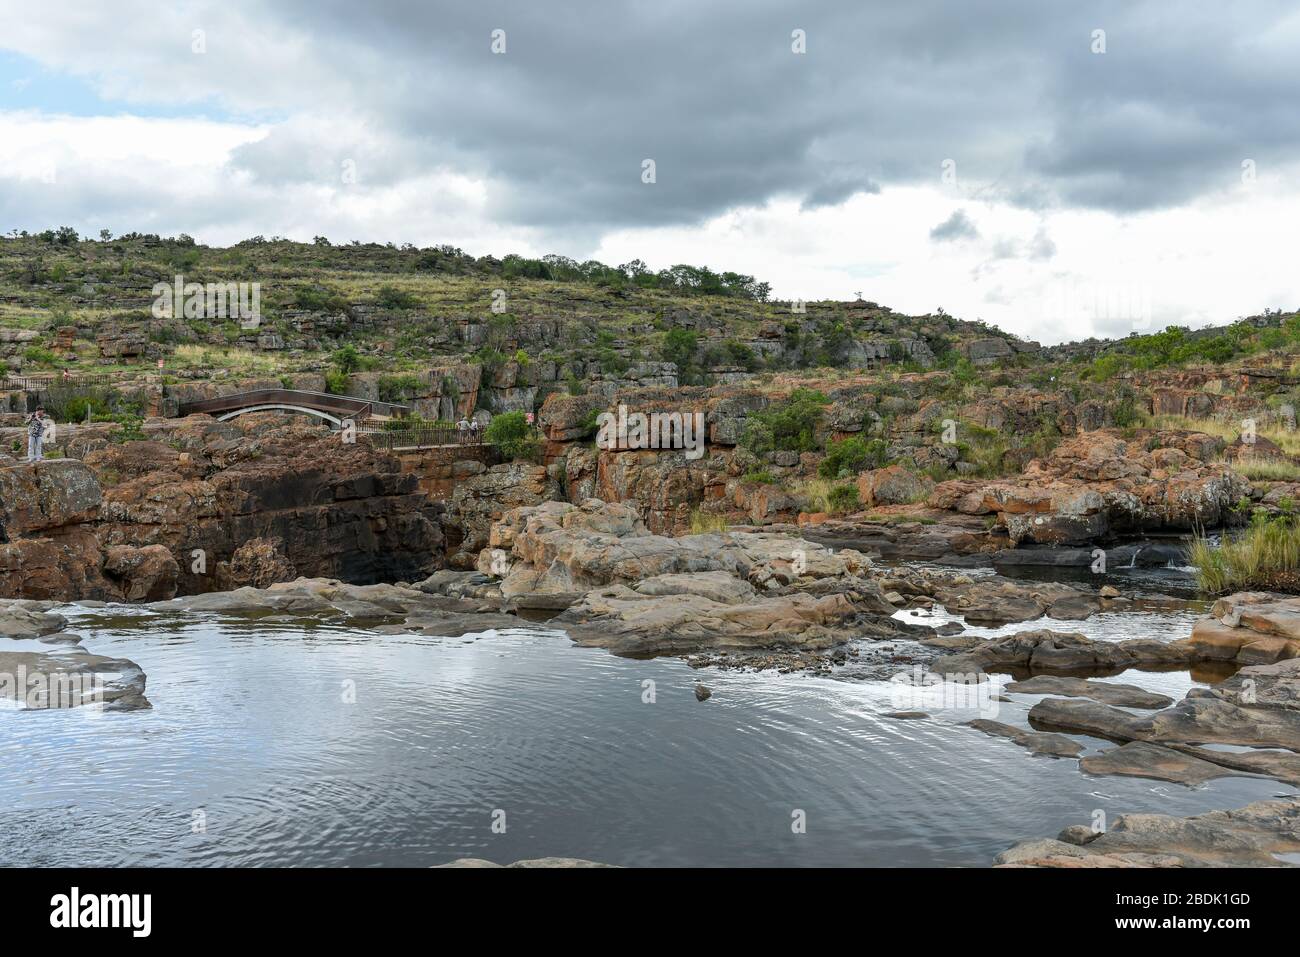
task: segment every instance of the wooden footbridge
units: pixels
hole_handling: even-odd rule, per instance
[[[410,450],[489,445],[481,430],[461,431],[454,426],[418,424],[408,428],[396,424],[410,415],[410,407],[357,397],[290,389],[261,389],[181,403],[178,409],[179,417],[200,413],[212,415],[222,422],[247,413],[273,411],[307,414],[326,421],[338,429],[350,421],[373,446],[390,450]]]
[[[357,425],[373,418],[386,419],[401,418],[409,415],[410,407],[356,397],[291,389],[261,389],[181,403],[178,412],[180,416],[201,413],[212,415],[222,422],[247,413],[269,411],[293,412],[307,414],[324,420],[339,428],[348,420]]]

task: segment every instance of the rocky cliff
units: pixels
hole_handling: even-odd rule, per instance
[[[417,476],[403,472],[398,459],[362,443],[344,444],[338,435],[286,417],[259,415],[221,424],[202,416],[151,424],[149,440],[112,444],[87,451],[84,459],[0,466],[0,536],[0,595],[70,599],[81,598],[147,600],[309,575],[334,577],[359,583],[423,577],[443,564],[442,509],[419,491]]]

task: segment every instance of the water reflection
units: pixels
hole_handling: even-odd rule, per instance
[[[888,682],[696,670],[675,659],[636,661],[573,646],[561,633],[539,626],[453,638],[376,634],[334,624],[156,615],[139,609],[108,609],[78,616],[73,625],[93,652],[135,659],[149,675],[150,712],[95,716],[64,712],[0,714],[0,864],[427,866],[467,855],[505,861],[550,855],[583,857],[625,865],[984,865],[1017,839],[1052,835],[1068,824],[1089,822],[1093,808],[1185,814],[1237,805],[1292,789],[1258,780],[1222,779],[1196,790],[1132,780],[1086,778],[1075,761],[1033,757],[1011,743],[975,732],[941,711],[924,720],[893,720]],[[998,718],[1019,725],[1035,699],[1017,695]],[[1155,675],[1154,691],[1195,679]],[[692,689],[701,679],[714,690],[708,702],[697,702]],[[506,832],[492,832],[493,811],[505,811]],[[806,813],[807,833],[792,832],[794,812]],[[1099,615],[1087,627],[1113,627]]]

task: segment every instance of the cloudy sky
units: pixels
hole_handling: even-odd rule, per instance
[[[910,313],[944,309],[1047,342],[1230,320],[1268,308],[1300,306],[1297,235],[1300,231],[1300,8],[1293,2],[914,0],[901,4],[771,2],[767,0],[461,0],[309,0],[174,2],[0,0],[0,231],[72,225],[82,231],[186,233],[215,246],[257,235],[457,245],[474,254],[562,254],[617,264],[640,257],[656,268],[686,262],[756,274],[784,298],[868,298]]]

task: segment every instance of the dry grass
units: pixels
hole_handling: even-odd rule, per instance
[[[722,533],[726,532],[728,528],[728,523],[725,516],[703,512],[700,508],[692,509],[690,517],[690,524],[691,534],[699,534]]]
[[[1300,465],[1288,460],[1276,457],[1255,456],[1237,459],[1232,466],[1234,470],[1251,481],[1280,481],[1287,482],[1300,481]]]
[[[186,344],[178,345],[170,363],[175,367],[182,369],[223,369],[239,375],[273,375],[279,373],[281,366],[274,357],[246,350]]]
[[[1239,422],[1205,418],[1196,418],[1180,415],[1147,415],[1142,423],[1145,427],[1158,430],[1179,430],[1200,432],[1221,438],[1228,442],[1234,442],[1240,433]]]
[[[1292,518],[1253,521],[1248,528],[1232,537],[1226,537],[1217,548],[1202,535],[1197,535],[1189,550],[1189,559],[1195,568],[1199,586],[1208,593],[1219,594],[1240,589],[1277,587],[1279,582],[1292,578],[1300,571],[1300,529]]]
[[[1197,431],[1224,439],[1228,443],[1234,442],[1241,434],[1241,420],[1231,419],[1196,418],[1178,415],[1162,415],[1158,416],[1146,416],[1143,425],[1148,428],[1159,429]],[[1287,455],[1300,455],[1300,430],[1293,431],[1273,426],[1267,426],[1256,430],[1257,435],[1274,443]]]
[[[832,488],[838,483],[824,478],[809,478],[795,483],[791,490],[792,494],[804,500],[804,510],[808,512],[827,512],[831,511],[829,499]]]

